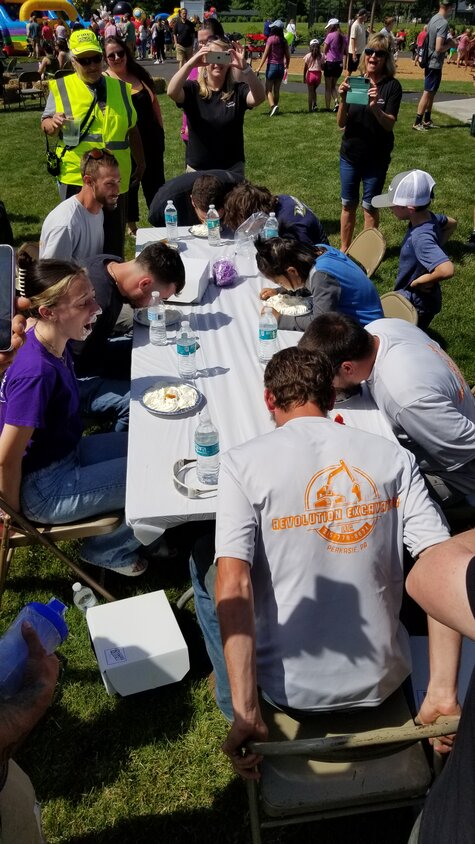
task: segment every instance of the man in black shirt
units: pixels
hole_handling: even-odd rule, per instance
[[[179,253],[160,242],[147,245],[135,259],[124,263],[120,257],[105,254],[96,256],[85,264],[96,294],[96,300],[102,310],[87,341],[73,343],[75,370],[78,377],[82,414],[106,416],[113,419],[114,431],[128,430],[130,376],[131,336],[112,338],[115,324],[124,303],[128,303],[134,308],[148,307],[152,292],[157,291],[164,300],[181,292],[185,284],[185,269]]]
[[[173,37],[176,50],[176,55],[180,69],[191,57],[193,52],[193,43],[195,35],[195,27],[188,18],[188,11],[184,8],[180,8],[179,17],[175,19],[173,31]]]

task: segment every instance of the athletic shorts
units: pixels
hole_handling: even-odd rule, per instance
[[[283,64],[272,64],[267,64],[266,73],[266,79],[271,80],[282,80],[285,72],[285,68]]]
[[[306,75],[306,85],[313,85],[317,86],[320,84],[322,75],[321,71],[308,71]]]
[[[360,183],[363,182],[363,196],[362,207],[370,212],[373,208],[371,201],[373,197],[382,193],[387,171],[387,165],[368,163],[357,165],[340,158],[341,197],[343,207],[353,208],[358,206],[359,201]]]
[[[436,93],[439,88],[442,76],[442,69],[436,69],[426,68],[425,71],[424,88],[425,92]]]
[[[343,70],[343,66],[342,62],[330,61],[326,61],[324,65],[324,74],[325,78],[331,78],[338,79],[341,75]]]
[[[348,55],[348,71],[351,73],[357,70],[359,66],[360,60],[360,55],[357,55],[357,57],[356,61],[353,61],[352,55]]]

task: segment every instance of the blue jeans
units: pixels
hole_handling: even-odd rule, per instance
[[[213,666],[215,677],[215,689],[217,705],[226,719],[230,722],[234,720],[231,696],[219,625],[214,598],[214,587],[216,575],[216,568],[213,564],[214,554],[214,533],[203,537],[194,544],[193,552],[190,558],[190,572],[194,595],[195,610],[203,635],[208,655]]]
[[[97,376],[78,377],[78,383],[80,399],[80,410],[82,415],[96,415],[100,417],[112,417],[114,421],[114,431],[119,432],[124,432],[128,430],[129,424],[130,382],[126,380],[114,379]]]
[[[342,205],[345,207],[357,207],[359,202],[359,196],[360,182],[363,182],[363,196],[362,205],[365,210],[372,211],[372,198],[377,195],[381,194],[383,190],[388,164],[372,163],[371,161],[362,163],[358,165],[350,162],[340,157],[340,168],[341,190]]]
[[[23,512],[30,520],[56,524],[61,524],[123,509],[125,502],[127,435],[123,433],[107,433],[82,438],[75,451],[63,459],[23,477],[21,489],[21,503]],[[131,565],[137,560],[140,544],[129,527],[124,522],[110,534],[85,540],[81,550],[81,558],[99,567],[115,569]]]

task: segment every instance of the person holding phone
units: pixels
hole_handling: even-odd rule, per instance
[[[186,155],[186,171],[224,169],[244,177],[244,136],[243,127],[245,111],[261,104],[265,97],[264,88],[245,58],[244,49],[240,44],[219,37],[206,42],[178,71],[170,81],[167,93],[184,112],[187,118],[189,138]],[[197,81],[188,80],[189,73],[196,66],[199,70]],[[240,77],[236,82],[235,73]]]
[[[351,90],[351,75],[339,85],[339,92],[341,98],[337,115],[338,126],[344,131],[340,152],[340,169],[342,202],[341,223],[341,249],[344,253],[350,245],[356,222],[356,212],[359,201],[360,183],[363,183],[363,201],[364,228],[377,228],[379,224],[379,212],[372,204],[372,197],[382,193],[394,143],[394,125],[397,119],[402,96],[401,84],[395,79],[395,65],[388,41],[384,36],[377,34],[370,38],[362,56],[359,68],[362,77],[368,79],[367,104],[352,104],[348,102],[348,94]]]

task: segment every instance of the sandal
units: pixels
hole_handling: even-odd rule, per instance
[[[136,577],[140,576],[145,573],[148,567],[148,561],[143,559],[139,558],[132,564],[128,566],[112,569],[110,570],[118,574],[129,577]]]

